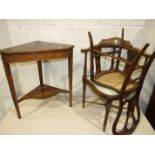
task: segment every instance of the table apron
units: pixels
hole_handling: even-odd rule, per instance
[[[32,61],[47,60],[52,59],[65,58],[69,58],[71,54],[72,50],[65,50],[63,51],[48,52],[28,53],[17,53],[9,54],[5,54],[5,62],[11,63],[24,62],[28,61]]]

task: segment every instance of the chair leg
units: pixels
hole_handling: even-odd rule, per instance
[[[117,115],[114,121],[112,126],[112,130],[113,134],[118,135],[119,134],[116,130],[117,125],[121,115],[123,107],[122,102],[118,103],[120,104],[119,107]]]
[[[83,77],[83,104],[82,105],[84,109],[85,105],[85,99],[86,87],[86,83]]]
[[[107,123],[110,110],[111,104],[111,100],[108,99],[106,104],[105,115],[103,126],[103,131],[105,131]]]
[[[137,98],[136,103],[135,107],[136,105],[137,115],[137,124],[139,122],[140,118],[140,109],[138,101],[138,99]]]
[[[127,110],[125,123],[123,129],[119,130],[121,131],[116,131],[116,129],[120,116],[122,112],[122,108],[123,108],[122,104],[120,104],[120,107],[116,118],[113,124],[112,130],[113,128],[113,134],[118,134],[116,135],[120,134],[119,135],[129,134],[133,133],[133,132],[135,129],[139,121],[140,113],[139,106],[138,108],[137,102],[136,104],[133,100],[133,102],[128,103],[128,107]],[[129,116],[133,121],[132,125],[129,129],[128,126]],[[137,110],[137,120],[135,117],[134,111],[135,107]]]

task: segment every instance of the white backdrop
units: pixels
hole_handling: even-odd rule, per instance
[[[73,95],[80,96],[82,95],[82,83],[83,59],[83,54],[81,54],[80,49],[89,46],[87,31],[91,31],[94,39],[94,43],[96,43],[102,39],[114,36],[121,36],[121,28],[124,27],[125,31],[125,39],[130,40],[134,45],[138,47],[142,47],[147,41],[151,43],[149,50],[151,53],[155,44],[155,20],[90,20],[62,20],[0,20],[0,49],[7,47],[36,40],[54,42],[62,43],[71,44],[75,45],[73,57]],[[30,62],[28,63],[20,63],[12,65],[12,70],[15,83],[16,89],[18,96],[27,92],[37,85],[39,81],[38,80],[37,67],[35,62]],[[43,67],[44,77],[44,82],[62,88],[68,88],[67,60],[61,60],[59,61],[51,61],[45,62]],[[4,72],[2,63],[0,58],[0,108],[0,114],[5,113],[12,103],[8,86]],[[154,82],[155,65],[152,65],[146,80],[141,94],[140,101],[141,108],[145,111],[147,106]],[[87,91],[87,95],[92,95],[91,90]]]

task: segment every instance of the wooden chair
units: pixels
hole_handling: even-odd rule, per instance
[[[80,50],[85,54],[84,64],[83,83],[83,109],[85,106],[85,102],[86,84],[98,95],[106,100],[105,106],[105,116],[103,124],[103,131],[105,131],[110,110],[111,107],[119,108],[117,114],[112,126],[112,130],[113,134],[131,134],[135,129],[139,121],[140,117],[140,110],[138,102],[143,83],[148,70],[155,56],[155,52],[150,55],[145,52],[149,45],[148,43],[141,49],[136,48],[128,41],[124,40],[124,29],[122,29],[122,33],[121,38],[115,37],[101,40],[97,45],[94,46],[92,36],[90,32],[88,32],[90,43],[90,48]],[[123,128],[118,130],[118,125],[122,114],[124,114],[124,110],[126,110]],[[90,51],[90,75],[88,75],[88,65],[87,56]],[[108,61],[109,67],[102,67],[102,61]],[[118,99],[118,106],[116,106],[112,103]]]

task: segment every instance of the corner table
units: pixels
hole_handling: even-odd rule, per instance
[[[72,45],[63,44],[47,42],[38,41],[34,41],[28,43],[0,50],[1,55],[4,68],[7,79],[9,86],[12,98],[14,103],[18,118],[21,118],[21,115],[18,103],[26,99],[34,98],[35,99],[40,99],[47,98],[62,92],[67,93],[69,92],[69,105],[71,108],[72,104],[72,76],[73,56],[73,50],[74,46]],[[10,63],[27,62],[29,61],[37,61],[37,62],[39,77],[40,84],[34,89],[22,97],[18,99],[16,93],[10,66],[12,64]],[[68,75],[69,91],[43,84],[43,80],[42,65],[42,61],[52,59],[58,59],[60,58],[67,58],[68,60]]]

